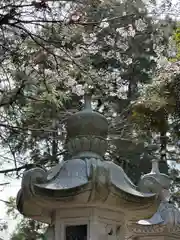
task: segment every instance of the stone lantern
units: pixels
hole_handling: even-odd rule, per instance
[[[175,205],[170,202],[170,188],[171,180],[169,176],[165,174],[160,173],[158,164],[158,160],[152,160],[152,169],[150,173],[145,175],[141,177],[139,184],[139,189],[144,192],[151,192],[155,193],[158,198],[159,205],[156,211],[152,216],[152,217],[148,219],[140,220],[137,222],[132,222],[134,221],[129,222],[128,227],[129,232],[133,235],[132,239],[145,240],[173,240],[180,239],[180,211]]]
[[[85,95],[85,106],[83,110],[69,117],[67,121],[67,141],[66,146],[69,159],[61,162],[48,171],[42,168],[36,168],[26,171],[23,176],[21,188],[17,197],[17,206],[19,211],[25,216],[41,222],[49,224],[46,235],[47,240],[70,240],[74,239],[78,240],[121,239],[121,240],[138,238],[148,234],[152,226],[154,227],[154,221],[144,220],[139,219],[149,219],[157,211],[160,202],[159,196],[163,188],[161,183],[165,183],[166,188],[170,181],[166,175],[163,180],[161,173],[152,173],[141,178],[139,186],[135,186],[124,172],[122,168],[111,161],[105,161],[104,156],[107,150],[107,145],[108,123],[105,117],[98,113],[92,110],[90,96]],[[164,228],[162,215],[155,224],[158,229]],[[146,233],[140,234],[141,230]]]

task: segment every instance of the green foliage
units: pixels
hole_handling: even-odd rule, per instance
[[[176,62],[180,60],[180,27],[178,23],[177,26],[175,30],[174,29],[173,38],[174,42],[175,40],[176,52],[176,56],[172,58],[170,58],[171,63],[172,62]]]
[[[180,105],[179,96],[179,72],[174,70],[179,67],[173,64],[165,69],[166,70],[161,71],[159,75],[154,79],[153,84],[147,85],[142,95],[134,105],[133,108],[133,120],[137,120],[137,121],[141,126],[141,128],[144,124],[144,128],[148,128],[154,131],[158,132],[163,130],[167,131],[169,127],[169,123],[168,119],[169,117],[174,118],[179,117],[179,103]]]
[[[12,197],[10,197],[7,204],[6,203],[7,211],[7,215],[12,218],[18,220],[18,222],[15,230],[12,234],[11,236],[11,240],[32,240],[43,239],[42,236],[43,236],[46,229],[46,225],[38,222],[34,220],[26,218],[22,218],[18,219],[19,215],[20,215],[16,208],[16,199]]]
[[[33,220],[27,219],[23,219],[18,223],[16,228],[17,230],[12,234],[11,239],[12,240],[31,240],[42,239],[42,234],[43,230],[42,228],[42,224],[39,223]]]

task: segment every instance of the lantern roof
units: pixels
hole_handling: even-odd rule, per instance
[[[19,211],[23,214],[27,216],[43,222],[48,222],[50,218],[50,214],[54,208],[58,208],[70,202],[73,204],[90,204],[104,204],[114,206],[123,210],[130,211],[135,208],[139,209],[153,205],[155,199],[156,193],[149,193],[141,191],[138,187],[133,184],[122,168],[111,161],[105,161],[104,156],[107,150],[108,145],[107,145],[108,123],[104,116],[92,110],[91,103],[91,97],[88,95],[85,96],[85,108],[81,111],[71,116],[67,121],[67,141],[66,146],[70,159],[61,162],[48,171],[42,168],[36,168],[26,171],[23,176],[21,189],[18,194],[17,199],[17,206]],[[45,208],[45,210],[42,215],[41,210]]]

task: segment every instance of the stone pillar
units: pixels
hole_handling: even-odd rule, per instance
[[[119,233],[119,238],[117,239],[122,240],[128,240],[126,239],[131,240],[132,240],[131,236],[132,237],[131,231],[130,233],[127,227],[127,223],[125,221],[124,223],[121,227]]]
[[[92,240],[99,240],[100,235],[101,233],[101,229],[100,225],[98,221],[98,218],[94,215],[94,211],[93,214],[90,218],[89,234],[89,239]]]
[[[48,227],[46,232],[45,233],[45,239],[48,240],[55,240],[55,226],[53,225]]]

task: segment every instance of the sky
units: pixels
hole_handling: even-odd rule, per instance
[[[11,178],[0,175],[0,183],[9,182],[10,182],[10,184],[5,186],[5,187],[0,186],[0,199],[7,201],[9,197],[16,197],[17,193],[20,188],[21,182],[20,180],[16,180],[15,178]],[[4,203],[2,202],[0,202],[0,223],[4,220],[8,222],[8,228],[6,231],[2,232],[0,230],[0,238],[2,238],[4,240],[9,240],[10,236],[10,233],[12,233],[15,227],[17,221],[6,215],[6,210],[7,210]],[[8,164],[3,167],[4,168],[12,168],[12,165]]]
[[[15,178],[11,178],[3,176],[3,174],[0,174],[0,183],[6,182],[10,182],[10,184],[4,187],[0,186],[0,199],[7,201],[9,197],[16,197],[17,193],[20,188],[21,182],[21,180],[16,180]],[[0,202],[0,224],[2,220],[4,220],[8,222],[8,228],[6,231],[2,232],[0,232],[0,238],[2,238],[4,240],[8,240],[10,239],[10,235],[13,231],[15,228],[17,222],[18,221],[11,218],[13,217],[8,217],[6,213],[6,209],[7,210],[4,203],[2,202]],[[12,164],[4,164],[3,167],[5,169],[12,168]],[[173,4],[175,4],[180,1],[178,0],[172,0]],[[160,2],[161,2],[161,0],[157,0]]]

